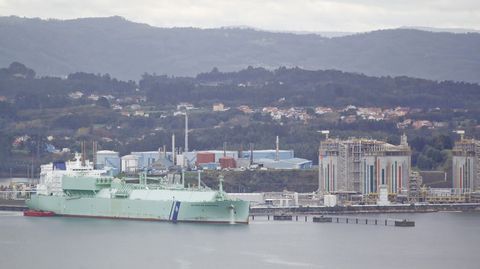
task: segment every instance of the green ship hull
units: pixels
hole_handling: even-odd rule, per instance
[[[247,224],[249,220],[249,202],[236,199],[229,199],[222,189],[218,191],[207,189],[192,189],[177,185],[172,187],[160,185],[134,184],[127,184],[117,179],[106,177],[90,177],[82,176],[76,177],[62,176],[62,191],[52,192],[43,191],[31,196],[26,205],[32,210],[49,211],[62,216],[92,217],[103,218],[151,220],[179,222],[241,223]]]
[[[87,217],[131,219],[153,220],[179,222],[201,222],[224,223],[242,223],[247,224],[249,219],[249,203],[244,201],[227,201],[193,202],[171,201],[131,200],[127,199],[111,198],[72,198],[68,197],[56,196],[33,195],[26,203],[29,208],[34,210],[51,211],[58,215],[68,216]]]

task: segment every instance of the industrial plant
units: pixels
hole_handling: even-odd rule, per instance
[[[407,137],[403,134],[400,145],[394,145],[381,141],[369,139],[362,139],[354,138],[346,140],[334,139],[327,139],[321,142],[319,153],[319,190],[323,193],[352,192],[364,194],[377,193],[382,185],[386,185],[389,193],[401,193],[407,191],[410,172],[411,158],[411,151],[407,141]]]
[[[461,133],[461,139],[455,143],[454,147],[452,151],[453,159],[453,188],[459,189],[463,192],[470,192],[478,190],[480,186],[480,168],[479,164],[480,156],[480,141],[473,139],[465,139],[463,133]]]

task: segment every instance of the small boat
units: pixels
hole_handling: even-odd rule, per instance
[[[322,215],[322,216],[317,217],[313,217],[313,222],[320,223],[331,223],[332,221],[332,217],[326,217]]]
[[[405,219],[403,220],[395,220],[394,224],[395,224],[396,227],[413,227],[415,226],[415,222],[414,221],[410,221]]]
[[[55,216],[55,213],[50,211],[41,211],[31,210],[27,210],[23,212],[24,217],[25,216],[36,217],[48,217]]]
[[[283,214],[279,215],[274,215],[274,220],[281,221],[291,221],[293,219],[292,215],[288,215]]]

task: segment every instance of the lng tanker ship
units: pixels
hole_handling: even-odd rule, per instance
[[[223,178],[220,176],[219,190],[213,190],[207,187],[201,187],[199,178],[197,187],[185,187],[183,179],[180,175],[158,178],[154,184],[149,184],[153,179],[147,178],[146,174],[140,174],[139,183],[128,183],[121,179],[109,176],[108,169],[103,170],[97,169],[89,162],[81,162],[78,156],[75,161],[59,162],[41,166],[40,182],[37,187],[37,192],[27,202],[27,206],[32,210],[53,212],[57,215],[68,216],[108,218],[153,220],[179,222],[244,223],[248,223],[249,211],[249,202],[229,198],[222,188]]]

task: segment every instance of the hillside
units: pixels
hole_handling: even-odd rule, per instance
[[[178,114],[182,109],[180,104],[190,102],[189,118],[190,136],[189,144],[191,150],[221,149],[226,141],[229,149],[238,150],[254,142],[256,150],[273,148],[275,136],[280,136],[282,149],[294,149],[296,156],[316,161],[319,139],[318,130],[331,130],[331,135],[338,137],[369,137],[397,143],[401,134],[406,132],[413,149],[412,164],[420,169],[450,171],[451,149],[456,137],[452,130],[462,128],[472,137],[480,137],[480,84],[441,82],[405,77],[375,77],[330,70],[309,71],[296,68],[280,68],[273,71],[252,67],[236,72],[222,72],[216,69],[193,77],[170,77],[145,74],[139,82],[118,80],[108,75],[81,73],[73,73],[63,78],[35,76],[36,71],[16,61],[0,71],[0,174],[24,173],[34,158],[36,165],[67,156],[60,151],[67,147],[78,151],[82,140],[99,141],[99,148],[116,150],[125,155],[132,151],[153,150],[171,143],[171,134],[176,133],[178,145],[183,145],[184,117]],[[214,111],[212,105],[221,101],[227,108]]]
[[[120,17],[94,18],[70,20],[45,20],[14,17],[0,17],[0,66],[6,66],[14,61],[19,61],[35,69],[39,75],[64,76],[74,72],[108,73],[117,78],[138,80],[144,72],[161,74],[182,75],[192,75],[211,70],[214,66],[226,71],[239,70],[251,65],[274,69],[280,66],[298,66],[305,69],[332,69],[378,76],[388,75],[397,76],[401,75],[439,80],[451,80],[473,82],[480,82],[478,74],[480,70],[480,34],[473,33],[467,34],[437,33],[408,29],[386,30],[333,38],[327,38],[312,34],[275,33],[248,29],[230,29],[160,28],[128,21]]]

